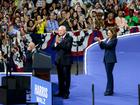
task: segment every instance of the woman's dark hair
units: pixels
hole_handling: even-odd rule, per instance
[[[117,28],[115,27],[109,27],[108,30],[110,30],[112,34],[112,38],[111,39],[117,38]]]
[[[34,22],[35,24],[34,20],[32,20],[30,19],[27,23],[27,27],[30,27],[29,23],[32,21],[34,25]]]

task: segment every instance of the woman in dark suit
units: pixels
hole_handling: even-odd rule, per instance
[[[117,61],[116,54],[116,50],[117,40],[116,29],[114,28],[109,28],[108,31],[108,38],[104,41],[103,41],[99,38],[97,38],[97,40],[100,46],[100,48],[105,50],[104,56],[104,60],[102,61],[104,61],[107,77],[107,83],[106,90],[104,94],[106,96],[113,95],[114,91],[114,85],[113,74],[113,70],[114,66]]]

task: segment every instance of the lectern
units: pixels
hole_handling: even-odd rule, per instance
[[[50,71],[52,67],[51,58],[51,56],[49,56],[42,52],[38,51],[34,53],[33,58],[33,62],[32,66],[33,70],[33,75],[44,80],[50,81]]]

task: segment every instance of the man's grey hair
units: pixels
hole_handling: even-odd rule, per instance
[[[59,29],[64,29],[62,30],[66,31],[66,27],[62,25],[62,26],[59,27]]]

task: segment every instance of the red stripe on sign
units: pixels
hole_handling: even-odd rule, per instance
[[[76,36],[79,36],[80,35],[80,31],[79,31],[72,33]]]
[[[93,43],[94,37],[94,36],[93,32],[92,32],[89,37],[88,40],[88,46]]]
[[[80,51],[76,52],[72,52],[72,56],[83,56],[84,52],[85,51]]]
[[[47,44],[47,47],[52,45],[51,44],[51,43],[54,38],[55,35],[51,34],[51,37]]]
[[[103,39],[103,36],[101,31],[98,31],[98,37],[100,37],[100,39]]]

